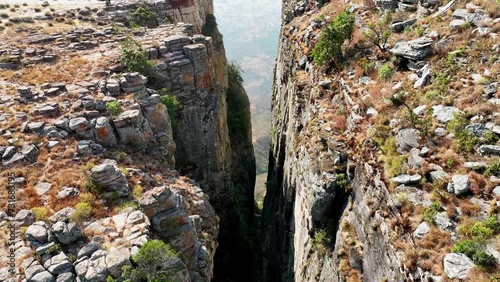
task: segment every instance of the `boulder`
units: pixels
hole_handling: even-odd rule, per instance
[[[147,221],[147,217],[145,216],[143,212],[139,211],[135,211],[131,213],[130,213],[127,219],[127,224],[134,225],[142,223]]]
[[[420,150],[416,148],[414,148],[410,150],[410,153],[408,159],[408,163],[410,167],[415,169],[419,168],[424,161],[424,157],[423,159],[420,155]]]
[[[15,218],[16,224],[19,226],[28,226],[34,223],[35,222],[35,218],[33,214],[30,210],[21,210],[16,214]]]
[[[36,193],[40,196],[44,195],[51,189],[52,185],[51,183],[43,182],[38,182],[35,187]]]
[[[408,59],[413,60],[419,61],[424,59],[432,53],[432,49],[431,46],[433,41],[429,38],[425,37],[420,38],[409,41],[401,41],[395,44],[394,48],[390,50],[391,53],[397,56],[403,57]]]
[[[453,193],[457,195],[461,195],[468,192],[470,188],[471,183],[468,175],[454,175],[452,176],[452,180],[448,185],[448,192]]]
[[[416,229],[413,234],[415,238],[419,238],[420,239],[426,234],[430,232],[430,227],[428,223],[426,222],[422,222]]]
[[[68,222],[71,218],[75,211],[74,209],[70,207],[67,207],[60,210],[51,216],[49,219],[52,223],[61,222]]]
[[[7,146],[9,147],[6,147],[2,156],[0,157],[3,159],[8,159],[12,157],[16,152],[16,147],[12,146]]]
[[[459,19],[455,19],[450,22],[449,27],[452,29],[460,29],[464,27],[467,22],[465,20]]]
[[[107,269],[106,262],[106,252],[103,250],[98,250],[93,253],[91,257],[88,261],[88,268],[85,274],[85,280],[90,281],[105,281],[109,273]]]
[[[30,281],[32,277],[39,273],[46,271],[34,257],[29,257],[22,261],[21,266],[22,269],[24,269],[24,275],[27,280]]]
[[[49,117],[56,116],[59,114],[60,110],[59,104],[55,103],[40,103],[42,104],[38,104],[34,107],[33,112],[34,115],[47,116]]]
[[[421,175],[417,174],[413,175],[403,174],[396,177],[391,178],[391,182],[392,181],[398,184],[417,184],[421,181],[422,177]]]
[[[413,148],[417,148],[419,146],[419,142],[420,138],[418,130],[411,128],[406,128],[408,129],[403,129],[399,131],[396,137],[397,143],[400,150],[405,151],[409,151]]]
[[[76,188],[72,187],[64,187],[57,193],[56,197],[57,199],[61,199],[72,198],[78,196],[79,192],[80,191]]]
[[[127,178],[113,161],[106,161],[102,164],[92,168],[90,177],[93,182],[103,187],[104,187],[105,191],[111,193],[116,193],[117,196],[126,196],[130,194],[130,190],[128,185]]]
[[[56,280],[54,276],[47,271],[43,271],[38,273],[31,278],[30,282],[55,282]]]
[[[95,128],[95,132],[96,140],[105,146],[110,146],[108,147],[116,146],[118,139],[112,126],[107,117],[100,117],[96,119]]]
[[[419,79],[414,83],[414,87],[415,89],[420,88],[425,86],[430,83],[431,77],[431,73],[432,71],[428,64],[426,64],[421,70],[421,75]]]
[[[47,243],[48,235],[48,226],[43,221],[39,221],[29,226],[25,233],[26,238],[30,241],[41,243]]]
[[[91,257],[91,256],[94,252],[98,250],[102,250],[102,246],[97,242],[96,241],[92,241],[80,249],[80,250],[77,255],[78,260],[79,259],[83,257]]]
[[[450,106],[446,106],[438,105],[439,106],[434,106],[432,107],[433,111],[433,117],[434,117],[439,121],[443,123],[447,123],[449,121],[453,119],[455,114],[460,112],[458,108]]]
[[[409,27],[413,25],[416,21],[416,19],[408,19],[410,20],[396,22],[392,23],[391,26],[392,31],[397,32],[401,32],[407,27]]]
[[[474,263],[465,254],[459,253],[448,253],[444,258],[444,270],[447,276],[452,279],[458,278],[459,279],[465,279],[471,269],[475,267]]]
[[[73,118],[69,120],[69,126],[70,130],[78,132],[82,132],[88,129],[90,125],[89,121],[86,118],[82,117],[76,117],[78,118]]]
[[[44,256],[42,255],[46,254],[50,253],[51,249],[52,251],[53,249],[56,244],[55,242],[51,242],[46,244],[41,245],[37,248],[36,249],[36,253],[41,256]]]
[[[462,20],[468,22],[469,22],[474,25],[476,25],[483,20],[487,18],[487,16],[481,10],[477,10],[474,12],[469,12],[465,9],[457,9],[452,13],[452,18],[456,20]]]
[[[76,277],[73,273],[69,272],[65,272],[57,276],[56,282],[71,282],[76,281]]]
[[[454,229],[455,225],[447,216],[445,212],[440,212],[433,216],[433,219],[435,224],[438,228],[442,230],[446,230],[450,231]]]
[[[107,270],[112,277],[117,278],[121,277],[122,275],[122,270],[124,266],[131,265],[129,258],[125,256],[116,249],[117,248],[112,247],[109,251],[105,259],[106,267],[107,265]]]
[[[71,262],[69,262],[68,258],[64,252],[59,253],[59,254],[52,257],[46,261],[45,260],[44,266],[49,272],[55,275],[60,274],[67,272],[72,271],[72,266]]]
[[[500,145],[481,145],[479,148],[479,152],[482,154],[487,154],[500,155]]]
[[[76,223],[72,222],[68,223],[64,222],[57,222],[52,226],[52,230],[58,241],[62,244],[63,244],[67,245],[75,242],[83,238],[83,233],[81,229]]]

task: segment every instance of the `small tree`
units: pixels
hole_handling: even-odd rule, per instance
[[[386,46],[388,40],[391,35],[390,25],[392,20],[391,13],[385,13],[383,17],[378,20],[377,22],[373,22],[369,23],[368,27],[368,31],[364,32],[364,36],[371,42],[376,46],[383,52],[387,50]]]
[[[132,72],[136,72],[140,73],[144,75],[148,75],[150,71],[154,66],[153,62],[149,58],[149,54],[146,50],[142,49],[142,47],[140,43],[132,39],[128,39],[122,42],[122,63],[124,64],[128,71]]]
[[[132,18],[133,24],[131,21],[131,25],[136,25],[143,26],[151,28],[157,27],[158,25],[156,19],[156,15],[152,12],[145,6],[139,6],[135,11],[130,14]]]
[[[153,282],[167,282],[172,281],[171,277],[173,273],[171,269],[168,268],[170,261],[178,255],[171,249],[171,247],[160,240],[151,240],[141,247],[137,254],[133,256],[132,260],[138,265],[134,270],[129,266],[125,266],[123,275],[127,282],[140,282],[144,281]]]
[[[314,48],[311,54],[316,64],[323,65],[330,63],[333,59],[337,64],[343,62],[345,57],[345,52],[347,51],[352,40],[354,29],[355,18],[353,13],[346,10],[344,10],[336,16],[332,22],[324,28],[323,32],[318,42]],[[347,40],[347,46],[343,47]]]
[[[177,117],[179,116],[179,112],[182,108],[181,104],[178,100],[176,96],[172,95],[168,95],[167,92],[166,88],[164,88],[159,91],[159,93],[161,96],[160,98],[162,102],[167,108],[168,113],[170,117],[171,123],[171,125],[173,129],[177,127]]]

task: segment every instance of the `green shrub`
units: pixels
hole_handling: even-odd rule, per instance
[[[318,229],[314,234],[314,238],[313,243],[316,245],[324,246],[330,243],[330,238],[329,238],[326,230],[324,229]]]
[[[485,252],[485,244],[474,240],[465,240],[460,242],[459,242],[454,245],[451,250],[454,253],[462,253],[469,257],[473,262],[482,267],[489,267],[495,265],[496,261],[494,257],[490,255]]]
[[[116,151],[115,160],[116,158],[117,162],[121,162],[122,161],[127,157],[127,153],[126,153],[122,151],[118,151],[117,153]]]
[[[487,130],[483,135],[483,136],[485,140],[485,144],[495,144],[497,143],[499,139],[497,135],[497,134],[490,130]]]
[[[133,20],[130,21],[130,25],[132,28],[142,26],[152,28],[157,27],[157,23],[155,14],[148,9],[148,8],[144,6],[139,6],[135,11],[130,14]]]
[[[383,52],[387,51],[386,50],[386,45],[388,40],[392,33],[390,27],[392,20],[390,13],[385,13],[377,22],[373,22],[368,24],[368,31],[363,33],[366,39],[372,43],[377,47]]]
[[[92,193],[86,192],[84,193],[79,194],[79,198],[81,202],[86,203],[88,203],[92,205],[96,198]]]
[[[355,25],[355,18],[353,13],[346,10],[344,10],[335,17],[333,21],[324,28],[321,36],[318,42],[312,51],[311,54],[316,64],[321,65],[329,64],[332,60],[337,64],[344,62],[345,52],[347,51],[351,41]],[[346,47],[342,48],[346,41],[348,42]]]
[[[477,222],[470,228],[470,232],[473,238],[474,239],[480,241],[486,240],[486,239],[491,237],[493,234],[495,232],[484,223],[482,222]]]
[[[166,106],[170,117],[172,129],[177,127],[177,120],[179,113],[182,108],[182,106],[178,100],[176,96],[166,94],[166,89],[162,89],[161,91],[160,89],[161,99],[162,103]]]
[[[500,174],[500,160],[496,160],[496,161],[487,166],[487,167],[484,174],[487,176],[499,176]]]
[[[123,268],[124,271],[123,276],[128,282],[140,282],[144,281],[153,282],[168,282],[172,281],[172,269],[168,268],[170,261],[177,256],[170,246],[159,240],[150,240],[140,248],[136,255],[134,255],[132,259],[137,266],[133,270],[129,265]]]
[[[469,122],[465,115],[459,113],[455,113],[453,119],[448,122],[447,127],[451,132],[455,134],[455,139],[457,146],[458,151],[468,153],[474,151],[474,146],[478,143],[479,139],[470,131],[465,129]]]
[[[78,222],[89,217],[91,214],[93,209],[91,204],[83,202],[81,202],[75,205],[75,211],[73,215],[73,219]]]
[[[378,72],[379,78],[386,80],[388,80],[392,77],[393,73],[393,71],[389,63],[382,64],[379,68]]]
[[[91,162],[89,162],[87,163],[80,168],[81,171],[86,174],[91,172],[89,171],[91,171],[94,166],[95,168],[95,163]]]
[[[241,68],[237,63],[232,62],[229,63],[227,68],[228,74],[228,79],[229,83],[226,91],[227,111],[227,120],[230,137],[233,140],[242,140],[248,136],[247,134],[251,127],[251,115],[249,111],[250,103],[242,85],[243,81]]]
[[[36,221],[46,221],[48,220],[48,216],[49,212],[47,208],[45,207],[35,207],[31,209],[31,210],[35,217]]]
[[[154,67],[154,63],[149,59],[149,52],[143,49],[140,43],[132,39],[127,39],[121,43],[122,49],[122,57],[121,59],[127,70],[131,72],[137,72],[147,76],[150,74],[150,70]]]
[[[57,255],[61,250],[61,246],[57,243],[54,244],[54,245],[48,248],[45,252],[46,253],[53,255]]]
[[[113,101],[111,102],[107,102],[106,104],[106,108],[109,113],[114,116],[115,116],[121,113],[122,112],[120,104],[118,101]]]
[[[425,208],[425,209],[423,213],[424,217],[423,216],[424,221],[428,222],[429,223],[434,223],[434,216],[439,213],[440,209],[441,211],[441,207],[440,203],[436,202],[433,202],[429,207]]]
[[[144,189],[140,184],[139,186],[138,184],[133,187],[133,195],[134,199],[138,200],[142,197],[144,190]]]
[[[496,215],[492,215],[485,220],[483,221],[486,227],[491,229],[492,231],[493,229],[494,234],[496,234],[500,233],[500,224],[498,221],[498,216]]]
[[[363,70],[365,75],[369,75],[374,69],[375,68],[375,64],[373,62],[366,58],[362,58],[359,63],[359,64]]]
[[[390,137],[385,139],[378,139],[377,143],[378,142],[382,142],[380,148],[382,152],[380,156],[380,160],[384,163],[384,170],[388,177],[392,177],[402,173],[404,165],[406,162],[406,158],[397,152],[396,137]]]
[[[429,102],[437,100],[440,98],[440,92],[435,90],[430,90],[432,91],[427,91],[424,95],[425,100]]]
[[[349,181],[347,178],[346,174],[342,173],[338,173],[340,174],[335,174],[335,180],[336,186],[338,189],[345,190],[349,187]]]

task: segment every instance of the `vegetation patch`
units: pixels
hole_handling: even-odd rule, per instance
[[[441,210],[441,206],[439,202],[433,202],[429,207],[425,208],[424,212],[423,213],[424,218],[423,216],[424,221],[428,222],[429,223],[434,223],[434,216],[440,212]]]
[[[132,19],[129,24],[133,28],[139,27],[142,26],[152,28],[154,28],[158,26],[156,19],[156,15],[145,6],[139,6],[135,11],[130,14],[130,15]]]
[[[152,68],[154,67],[154,63],[149,59],[149,55],[148,51],[144,50],[139,42],[129,38],[121,43],[122,51],[122,56],[121,60],[124,65],[128,71],[133,72],[137,72],[147,76],[149,75]]]
[[[229,83],[228,88],[226,91],[227,111],[227,122],[230,136],[236,140],[240,140],[246,137],[251,125],[250,114],[248,111],[250,104],[242,86],[243,80],[241,73],[242,71],[240,66],[233,62],[228,64],[228,79]]]
[[[457,146],[457,151],[462,152],[469,153],[474,150],[474,146],[478,143],[479,139],[475,135],[474,133],[466,129],[466,127],[469,123],[468,119],[462,114],[456,113],[453,118],[448,124],[447,127],[449,131],[455,134],[455,139]]]
[[[349,47],[352,40],[355,24],[355,18],[353,13],[343,9],[334,19],[334,20],[323,29],[322,34],[318,42],[312,51],[311,55],[315,63],[319,65],[325,65],[331,63],[332,61],[338,66],[345,61],[345,54]]]
[[[127,282],[140,282],[144,281],[159,282],[167,282],[172,281],[173,269],[169,268],[171,261],[178,256],[172,248],[161,240],[150,240],[140,248],[138,252],[131,258],[136,265],[136,267],[126,266],[123,269],[123,276]]]
[[[162,102],[167,108],[168,113],[170,117],[171,123],[171,125],[173,129],[177,128],[177,121],[181,111],[182,107],[176,96],[167,94],[167,90],[164,88],[159,91],[159,93],[161,96],[160,98]]]
[[[35,217],[36,221],[46,221],[48,220],[49,212],[47,208],[45,207],[35,207],[31,209],[32,212]]]
[[[485,252],[486,247],[484,242],[480,242],[476,240],[467,239],[459,242],[454,245],[451,250],[454,253],[463,253],[468,257],[476,264],[482,267],[487,268],[495,265],[496,261],[494,257],[490,255]]]
[[[111,102],[107,102],[106,104],[106,108],[109,113],[114,116],[115,116],[121,113],[122,112],[120,104],[118,101],[113,101]]]
[[[366,39],[378,48],[385,53],[386,49],[387,42],[392,33],[390,27],[391,21],[392,23],[392,18],[390,13],[385,13],[378,21],[369,23],[368,26],[368,31],[363,33]]]

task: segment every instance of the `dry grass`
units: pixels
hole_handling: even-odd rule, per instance
[[[443,274],[442,262],[445,254],[448,253],[451,247],[451,237],[447,232],[439,230],[438,228],[433,227],[430,232],[425,235],[422,239],[416,239],[416,245],[418,248],[418,252],[419,260],[418,265],[424,269],[428,270],[437,275]]]
[[[463,200],[465,201],[461,201],[460,206],[459,206],[462,213],[467,216],[475,216],[481,211],[481,207],[478,205],[474,204],[467,200]]]
[[[16,81],[24,84],[33,85],[37,85],[45,83],[49,83],[60,82],[69,83],[83,79],[88,76],[92,68],[91,62],[87,59],[79,55],[71,57],[69,60],[64,60],[52,65],[36,65],[21,69],[18,73],[18,77],[16,77]],[[11,82],[12,78],[7,80]]]

